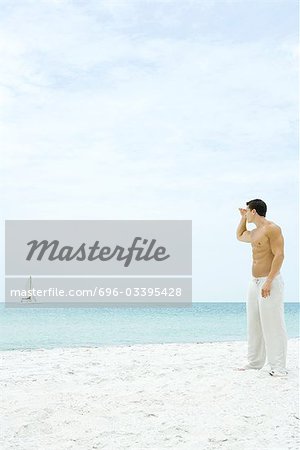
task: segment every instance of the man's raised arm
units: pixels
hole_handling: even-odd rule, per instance
[[[241,219],[236,232],[236,236],[239,241],[248,243],[252,242],[250,240],[250,231],[247,230],[246,225],[246,212],[248,212],[244,209],[240,208],[239,209],[241,215]]]

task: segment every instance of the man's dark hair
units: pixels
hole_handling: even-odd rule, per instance
[[[257,213],[261,216],[266,216],[267,209],[267,205],[266,204],[263,200],[259,199],[256,199],[246,202],[246,204],[249,208],[251,210],[255,209]]]

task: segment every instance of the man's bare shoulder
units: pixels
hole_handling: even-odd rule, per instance
[[[275,223],[271,221],[268,221],[265,226],[265,231],[268,236],[276,236],[281,234],[282,232],[281,227]]]

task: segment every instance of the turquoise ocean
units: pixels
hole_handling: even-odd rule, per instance
[[[246,303],[198,303],[194,302],[191,306],[183,307],[177,306],[143,306],[80,308],[8,308],[2,303],[0,307],[0,350],[71,347],[85,347],[107,345],[127,345],[153,343],[184,343],[247,340]],[[299,337],[299,303],[284,303],[285,319],[289,338]]]

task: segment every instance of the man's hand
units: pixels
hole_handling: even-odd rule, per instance
[[[271,282],[267,280],[266,280],[262,287],[261,292],[262,297],[265,298],[269,296],[270,296],[271,284]]]
[[[245,218],[247,211],[246,209],[240,208],[239,209],[240,213],[243,218]]]

